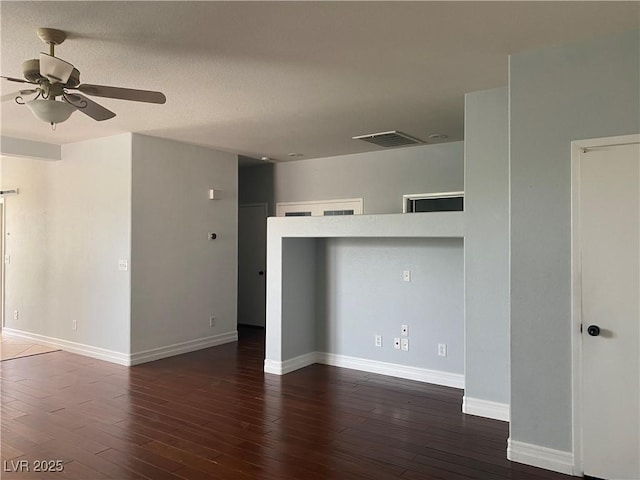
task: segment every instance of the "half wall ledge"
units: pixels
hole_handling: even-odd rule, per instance
[[[293,359],[304,358],[316,358],[316,310],[315,306],[316,286],[316,240],[326,238],[442,238],[464,239],[464,212],[426,212],[424,213],[312,217],[272,217],[268,218],[267,241],[267,259],[265,372],[282,374],[306,366],[309,362],[289,362]],[[273,365],[288,365],[286,369],[274,369]],[[295,325],[295,329],[286,325]]]

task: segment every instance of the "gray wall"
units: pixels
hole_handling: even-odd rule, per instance
[[[463,373],[464,350],[463,263],[463,239],[432,239],[336,238],[323,240],[318,248],[318,296],[318,351],[453,373]],[[409,325],[409,352],[393,349],[393,337],[401,337],[401,324]],[[438,343],[448,344],[448,357],[437,356]],[[383,348],[375,347],[375,334],[383,335]],[[403,282],[403,270],[411,270],[411,282]]]
[[[637,133],[640,129],[640,38],[638,30],[613,37],[515,55],[510,58],[510,88],[511,254],[511,439],[564,451],[572,450],[571,341],[571,218],[571,173],[570,142],[574,140]]]
[[[129,271],[118,271],[118,260],[130,258],[131,207],[131,134],[70,144],[62,146],[62,160],[55,162],[27,159],[6,158],[3,162],[3,187],[20,187],[20,194],[6,200],[7,251],[12,260],[6,271],[6,326],[16,329],[122,353],[129,353],[130,281]],[[21,311],[19,321],[13,321],[13,310]],[[77,331],[72,329],[72,320],[77,320]]]
[[[348,198],[364,198],[364,214],[402,213],[402,194],[454,191],[463,190],[463,167],[464,161],[463,142],[418,146],[325,158],[279,163],[275,164],[275,202],[309,201]]]
[[[124,135],[65,145],[62,149],[62,160],[54,162],[24,158],[4,157],[2,163],[2,187],[20,187],[20,194],[6,199],[7,252],[12,257],[6,271],[6,327],[127,354],[236,330],[237,253],[237,156],[141,135]],[[221,199],[212,201],[208,199],[209,188],[219,190]],[[119,259],[129,260],[129,271],[119,271]],[[206,238],[209,231],[217,232],[219,238],[212,242]],[[216,327],[209,327],[209,315],[216,315]],[[20,320],[13,320],[13,310],[20,310]],[[78,321],[77,331],[72,329],[72,320]]]
[[[54,177],[54,163],[26,158],[4,157],[2,161],[2,189],[19,187],[20,195],[5,197],[5,254],[10,255],[11,263],[5,265],[5,322],[6,327],[52,336],[55,325],[53,321],[49,323],[44,322],[50,309],[49,291],[54,288],[55,278],[52,278],[49,249],[44,247],[52,239],[48,227],[52,208],[51,195],[52,181]],[[19,322],[13,319],[14,310],[19,310]]]
[[[140,135],[133,135],[132,190],[132,259],[131,263],[132,285],[132,353],[229,332],[236,331],[237,255],[237,156],[191,145]],[[219,192],[219,199],[209,201],[208,190],[212,188]],[[216,316],[216,324],[213,328],[208,325],[210,315]],[[208,232],[215,232],[219,236],[213,242],[208,239]]]
[[[479,399],[508,404],[510,396],[509,329],[509,246],[508,107],[508,89],[505,87],[467,94],[465,101],[465,308],[466,315],[465,336],[466,349],[465,372],[465,396]]]
[[[288,293],[282,298],[282,359],[290,359],[316,350],[316,276],[316,264],[314,260],[316,256],[316,238],[283,238],[282,253],[282,289]]]
[[[4,136],[0,136],[0,155],[22,157],[34,159],[53,160],[61,160],[62,150],[61,146],[47,143]]]
[[[455,373],[463,373],[464,352],[463,249],[461,240],[393,239],[285,239],[283,265],[283,288],[300,288],[309,282],[310,265],[291,267],[302,249],[316,248],[317,268],[313,271],[316,293],[315,332],[308,332],[311,313],[307,310],[313,299],[300,300],[283,306],[283,336],[294,335],[299,349],[281,352],[285,359],[313,350]],[[403,194],[463,190],[463,142],[404,148],[327,158],[275,164],[275,202],[285,202],[364,197],[365,213],[401,213]],[[402,323],[410,324],[410,352],[393,350],[393,336],[399,336]],[[243,172],[254,174],[264,167],[241,168],[243,182],[257,186],[256,179]],[[437,343],[448,343],[449,357],[437,357]],[[402,282],[403,269],[413,269],[414,278],[411,283]],[[383,335],[383,348],[374,347],[375,333]],[[313,333],[317,339],[304,350]],[[254,186],[254,194],[265,187]]]

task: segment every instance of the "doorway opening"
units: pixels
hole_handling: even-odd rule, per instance
[[[239,205],[238,212],[238,325],[261,328],[265,328],[266,318],[266,252],[268,205],[264,202],[255,204]]]

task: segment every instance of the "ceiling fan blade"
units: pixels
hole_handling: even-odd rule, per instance
[[[65,94],[63,97],[65,101],[75,107],[79,112],[83,113],[97,121],[102,121],[107,120],[116,116],[116,114],[108,109],[80,94]]]
[[[160,92],[107,86],[88,84],[80,84],[76,89],[88,95],[126,100],[151,103],[162,104],[166,103],[166,98],[164,94]]]
[[[38,90],[36,89],[32,89],[28,90],[22,90],[0,96],[0,102],[4,102],[6,101],[13,100],[17,97],[19,97],[23,95],[27,95],[38,92]]]
[[[73,65],[59,58],[41,52],[39,58],[40,70],[40,74],[48,79],[53,83],[60,83],[64,84],[68,81],[70,76],[74,69]]]
[[[32,84],[35,82],[31,82],[26,80],[10,77],[4,76],[0,76],[0,78],[6,79],[6,80],[19,83],[25,83]]]

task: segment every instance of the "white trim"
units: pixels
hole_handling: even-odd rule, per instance
[[[452,191],[450,192],[427,193],[415,194],[404,194],[402,198],[403,205],[402,206],[403,210],[401,211],[404,213],[408,213],[407,206],[408,203],[407,200],[416,200],[432,198],[443,198],[464,197],[464,191]]]
[[[507,215],[508,231],[508,249],[507,253],[508,259],[508,264],[507,272],[508,278],[507,286],[508,290],[507,301],[509,316],[509,320],[507,323],[509,343],[508,360],[510,363],[512,357],[511,346],[511,342],[512,334],[511,330],[512,306],[512,249],[512,160],[511,154],[512,150],[511,133],[512,128],[511,117],[512,113],[511,82],[511,61],[512,57],[508,55],[508,61],[507,100],[508,101],[507,112],[507,129],[508,157],[507,161],[508,177],[508,211]],[[509,434],[511,437],[512,431],[512,425],[510,417],[509,426]],[[511,389],[511,379],[509,376],[509,389]],[[513,369],[509,365],[509,373]]]
[[[580,164],[581,146],[580,142],[572,142],[571,147],[571,271],[571,311],[572,321],[571,325],[572,371],[572,442],[575,466],[581,474],[583,469],[582,452],[582,405],[581,401],[582,381],[582,341],[580,329],[581,323],[581,287],[580,262],[579,215],[578,208],[580,196]]]
[[[349,199],[336,199],[311,201],[289,202],[282,202],[276,203],[276,217],[284,217],[286,212],[310,211],[312,216],[323,216],[322,211],[323,210],[334,204],[344,204],[345,209],[350,208],[354,210],[354,215],[362,215],[364,212],[364,198],[351,198]]]
[[[311,352],[284,361],[280,361],[265,359],[264,364],[264,372],[267,373],[279,375],[283,375],[319,362],[317,360],[318,356],[318,352]]]
[[[569,475],[575,475],[574,457],[572,453],[512,440],[508,438],[507,456],[508,460],[533,466]]]
[[[358,370],[428,383],[451,387],[460,389],[464,388],[464,375],[396,364],[378,361],[328,353],[318,353],[318,363],[323,363],[328,365]]]
[[[195,351],[237,341],[238,337],[237,330],[233,331],[174,344],[155,348],[130,354],[130,365],[135,365]]]
[[[177,355],[232,342],[237,341],[237,331],[217,335],[156,348],[139,352],[128,354],[47,336],[8,328],[3,328],[2,334],[31,340],[43,345],[59,348],[65,351],[126,366],[130,366]]]
[[[632,143],[640,143],[640,134],[628,135],[571,141],[571,263],[571,299],[572,333],[571,337],[572,347],[572,419],[573,427],[572,431],[574,475],[583,475],[582,414],[582,336],[580,330],[582,320],[581,301],[582,297],[581,286],[581,253],[579,233],[580,175],[580,157],[584,149],[603,147]]]
[[[456,388],[464,389],[464,375],[458,374],[384,362],[322,352],[311,352],[285,361],[278,361],[266,359],[264,363],[264,371],[271,374],[282,375],[315,363],[363,371],[434,384]]]
[[[2,331],[3,335],[8,335],[21,338],[28,339],[43,345],[59,348],[65,351],[77,354],[122,365],[129,366],[130,359],[128,354],[65,340],[57,338],[23,331],[5,327]]]
[[[465,395],[463,399],[462,409],[463,413],[488,418],[510,422],[510,408],[509,404],[502,403],[479,399],[477,398],[469,397]]]

